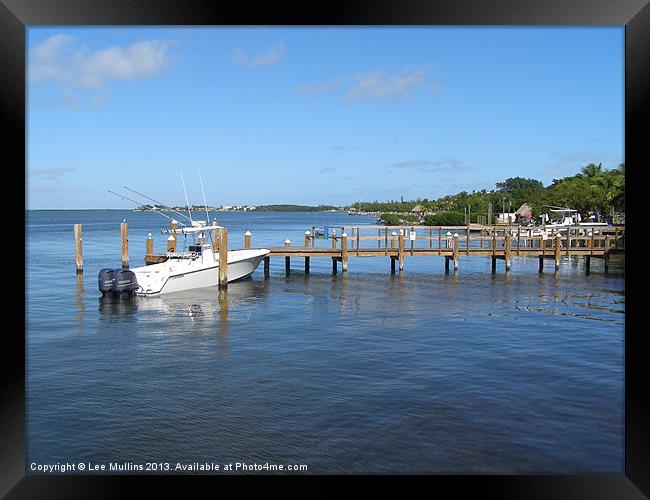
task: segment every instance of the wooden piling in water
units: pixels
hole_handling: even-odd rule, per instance
[[[561,256],[561,235],[558,233],[555,238],[555,268],[556,272],[558,270],[560,266]]]
[[[267,278],[269,277],[270,273],[270,257],[265,257],[264,260],[264,277]]]
[[[347,272],[348,264],[347,238],[347,235],[344,231],[341,236],[341,256],[342,272]],[[358,238],[358,232],[357,235]]]
[[[304,236],[304,245],[306,248],[310,247],[311,234],[310,231],[305,231]]]
[[[470,234],[469,217],[468,219],[468,224],[466,228],[466,255],[469,256],[470,254]]]
[[[148,232],[148,236],[146,241],[145,258],[145,262],[147,256],[153,256],[154,250],[154,248],[152,234]]]
[[[245,249],[249,249],[251,248],[252,234],[249,230],[247,230],[244,235],[244,243]]]
[[[392,231],[391,236],[391,245],[390,245],[392,249],[395,248],[396,244],[397,234],[395,231]]]
[[[459,262],[459,237],[458,233],[455,233],[454,236],[453,250],[453,254],[454,270],[458,270]]]
[[[220,229],[219,242],[219,289],[223,290],[227,289],[228,283],[228,271],[227,273],[228,262],[227,255],[228,231],[225,227]]]
[[[217,221],[213,219],[212,224],[211,231],[212,247],[212,251],[214,255],[216,255],[218,251],[218,234]]]
[[[538,272],[541,273],[543,272],[544,264],[544,258],[543,256],[539,256],[538,258],[539,264],[538,268]]]
[[[128,245],[128,223],[124,222],[120,225],[121,233],[121,254],[122,268],[129,268]]]
[[[590,271],[590,266],[591,258],[590,256],[586,256],[585,259],[585,271],[588,275]]]
[[[505,245],[504,254],[505,266],[505,270],[508,271],[510,270],[511,245],[511,235],[509,230],[505,237]]]
[[[405,244],[403,232],[401,232],[399,236],[399,245],[398,252],[399,264],[399,268],[400,272],[403,271],[404,263],[404,248]]]
[[[395,261],[396,261],[395,257],[391,256],[390,259],[390,266],[391,274],[395,274]]]
[[[74,224],[75,250],[75,256],[76,274],[83,274],[83,263],[82,240],[82,224]]]
[[[286,255],[285,260],[285,273],[288,277],[290,274],[290,257]],[[291,243],[290,239],[286,239],[284,243],[284,245],[286,248],[290,247]]]

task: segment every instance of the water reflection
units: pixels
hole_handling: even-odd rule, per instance
[[[83,297],[84,293],[83,280],[83,274],[76,274],[76,290],[75,295],[76,301],[76,305],[78,312],[77,317],[77,321],[79,325],[79,333],[84,334],[83,315],[85,308]]]
[[[99,298],[99,305],[98,309],[100,314],[100,319],[103,317],[131,317],[138,309],[137,298],[133,297],[129,298],[112,297],[108,296],[103,296]]]

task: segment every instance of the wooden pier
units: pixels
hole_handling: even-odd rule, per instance
[[[506,271],[510,270],[512,257],[538,257],[539,271],[543,272],[545,259],[553,259],[555,271],[559,270],[562,256],[576,256],[585,258],[585,269],[589,273],[591,258],[604,259],[604,271],[608,271],[610,255],[624,254],[625,226],[579,226],[568,228],[549,236],[541,235],[539,227],[485,226],[473,225],[471,226],[339,226],[340,233],[333,232],[329,237],[331,245],[316,246],[313,229],[305,233],[305,245],[292,247],[287,241],[283,247],[272,247],[264,262],[264,275],[269,276],[270,259],[274,257],[285,257],[285,273],[290,274],[290,262],[292,257],[305,259],[304,273],[309,273],[311,257],[323,257],[332,259],[332,273],[337,274],[339,262],[342,273],[348,271],[350,257],[382,257],[390,259],[390,272],[394,273],[397,266],[402,273],[407,258],[429,256],[445,256],[445,270],[449,270],[452,263],[454,271],[459,269],[460,256],[492,258],[492,272],[496,272],[497,260],[502,260]]]
[[[445,258],[445,268],[448,272],[452,263],[454,271],[458,271],[460,257],[485,257],[491,259],[491,270],[495,273],[498,260],[502,260],[506,271],[510,271],[512,257],[532,257],[538,259],[540,273],[544,268],[544,260],[553,260],[555,272],[559,270],[562,257],[575,256],[585,259],[585,271],[589,272],[592,258],[603,259],[605,273],[609,268],[610,256],[625,253],[625,226],[573,226],[541,232],[541,227],[496,226],[474,225],[468,226],[330,226],[331,233],[317,239],[315,227],[304,233],[304,245],[293,247],[290,240],[286,239],[283,246],[269,248],[270,252],[264,259],[264,277],[270,276],[270,258],[282,257],[285,261],[285,271],[288,276],[291,271],[291,259],[304,258],[304,271],[309,274],[311,258],[329,258],[332,262],[332,273],[337,274],[340,263],[341,272],[348,272],[350,258],[363,257],[383,257],[388,259],[391,273],[404,271],[406,260],[414,257],[441,256]],[[227,268],[225,260],[228,246],[228,229],[214,225],[205,229],[211,231],[213,250],[220,255],[219,288],[227,288]],[[76,264],[77,273],[83,272],[83,261],[81,243],[81,225],[77,223],[74,227]],[[146,242],[145,265],[163,262],[167,259],[166,254],[154,254],[152,238],[150,232]],[[124,222],[120,225],[122,267],[128,268],[128,224]],[[176,227],[173,223],[167,243],[167,251],[176,250]],[[244,249],[251,249],[253,236],[249,230],[243,236]]]

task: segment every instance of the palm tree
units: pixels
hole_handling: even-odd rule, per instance
[[[581,169],[581,173],[580,175],[590,178],[596,177],[597,175],[602,173],[602,164],[600,163],[596,166],[595,164],[591,163],[590,164],[586,166]]]

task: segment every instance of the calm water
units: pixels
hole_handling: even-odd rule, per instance
[[[302,274],[302,259],[294,259],[292,276],[285,278],[283,258],[271,259],[271,279],[264,279],[261,265],[249,280],[231,284],[226,295],[212,289],[130,301],[102,301],[96,285],[99,268],[120,266],[119,222],[128,219],[131,266],[142,265],[147,233],[153,234],[156,251],[163,251],[166,236],[159,234],[166,221],[157,214],[126,211],[28,211],[26,309],[28,462],[184,462],[306,464],[312,473],[624,473],[624,276],[615,262],[606,276],[598,259],[587,277],[580,261],[563,261],[560,273],[537,273],[537,259],[514,258],[508,276],[499,261],[496,275],[490,274],[490,258],[460,258],[459,273],[444,274],[444,257],[406,258],[404,274],[389,275],[389,258],[350,258],[348,275],[331,276],[331,260],[311,258],[311,275]],[[375,219],[334,213],[217,213],[218,221],[228,227],[231,247],[243,247],[243,232],[253,232],[253,246],[280,246],[287,237],[299,245],[312,225],[373,224]],[[73,223],[83,223],[84,278],[74,271]]]

